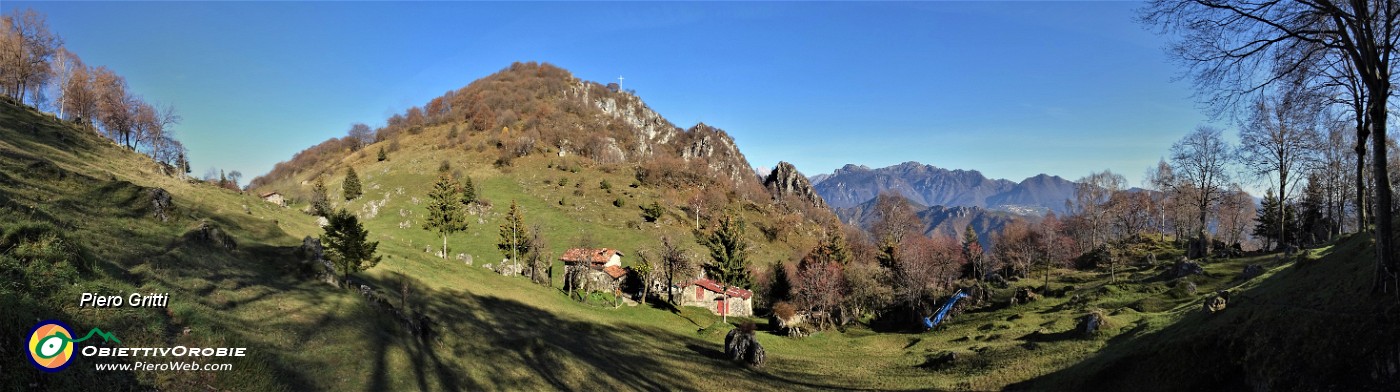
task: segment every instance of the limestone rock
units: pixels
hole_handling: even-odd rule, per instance
[[[769,174],[764,181],[764,187],[777,199],[787,196],[794,196],[818,208],[827,208],[826,202],[816,193],[814,186],[791,164],[787,162],[780,162]]]

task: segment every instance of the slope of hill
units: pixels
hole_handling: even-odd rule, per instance
[[[1326,390],[1371,391],[1395,390],[1400,384],[1400,311],[1394,293],[1373,293],[1374,241],[1368,234],[1355,234],[1323,248],[1308,251],[1295,259],[1275,255],[1257,262],[1266,267],[1264,274],[1251,280],[1238,276],[1238,271],[1208,268],[1206,273],[1232,279],[1223,288],[1231,292],[1226,310],[1217,314],[1203,313],[1199,302],[1170,307],[1171,319],[1125,325],[1119,339],[1080,363],[1011,387],[1015,390],[1042,390],[1046,389],[1170,391],[1191,390],[1264,390],[1309,391]]]
[[[831,173],[813,177],[816,191],[834,208],[852,207],[873,199],[882,192],[893,192],[922,205],[934,205],[988,208],[1021,214],[1040,215],[1048,211],[1064,212],[1065,201],[1073,197],[1075,184],[1058,176],[1040,175],[1026,179],[1019,183],[1001,179],[988,179],[975,170],[950,170],[912,162],[906,162],[895,166],[873,169],[864,166],[848,165]]]

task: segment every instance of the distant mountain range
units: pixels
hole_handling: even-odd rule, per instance
[[[1017,182],[1001,179],[989,179],[976,170],[950,170],[911,161],[883,168],[872,169],[865,166],[847,165],[829,174],[822,174],[809,178],[817,193],[834,209],[857,207],[872,200],[881,193],[894,192],[921,206],[964,207],[976,207],[987,210],[1008,212],[1020,215],[1041,215],[1050,211],[1060,214],[1066,210],[1065,201],[1074,197],[1076,184],[1057,176],[1042,174]]]
[[[1017,214],[1003,211],[994,211],[979,207],[957,206],[925,206],[906,198],[902,198],[913,210],[924,225],[923,233],[927,235],[935,233],[959,238],[970,224],[984,246],[988,246],[995,233],[999,233],[1008,223],[1018,218]],[[869,230],[878,218],[875,212],[876,199],[873,199],[855,206],[832,209],[842,221]]]

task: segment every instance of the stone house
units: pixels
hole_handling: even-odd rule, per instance
[[[628,274],[627,270],[621,266],[621,258],[625,255],[618,250],[605,248],[599,249],[575,248],[565,251],[560,260],[565,262],[565,291],[571,291],[581,289],[587,291],[615,292],[619,289],[622,281]]]
[[[706,278],[701,278],[682,284],[674,289],[681,306],[693,306],[706,308],[718,315],[726,315],[748,317],[753,315],[752,300],[752,292],[746,289],[735,287],[729,287],[726,291],[723,285]]]
[[[280,193],[273,191],[275,192],[268,192],[260,194],[260,198],[267,202],[275,204],[281,207],[285,207],[285,198]]]

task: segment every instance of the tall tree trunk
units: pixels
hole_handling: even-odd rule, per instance
[[[1286,187],[1287,171],[1285,165],[1280,165],[1280,182],[1279,199],[1277,211],[1279,219],[1279,244],[1278,249],[1281,250],[1285,245],[1287,232],[1286,231],[1286,192],[1285,194]]]
[[[1372,164],[1375,189],[1376,205],[1373,213],[1376,225],[1375,235],[1378,269],[1377,281],[1375,289],[1383,293],[1397,293],[1397,273],[1400,273],[1400,266],[1396,263],[1392,214],[1392,191],[1389,177],[1386,138],[1387,108],[1387,100],[1390,89],[1388,78],[1372,82],[1370,94],[1372,98],[1368,109],[1372,131],[1373,151],[1374,156]]]
[[[1358,121],[1357,134],[1357,143],[1354,149],[1357,155],[1356,176],[1355,180],[1356,192],[1357,231],[1362,232],[1366,231],[1368,224],[1368,215],[1367,210],[1368,205],[1366,196],[1367,192],[1365,174],[1366,152],[1366,140],[1369,136],[1369,129],[1365,126],[1363,121]]]
[[[447,237],[444,233],[443,240],[443,244],[442,257],[445,261],[447,258]]]

